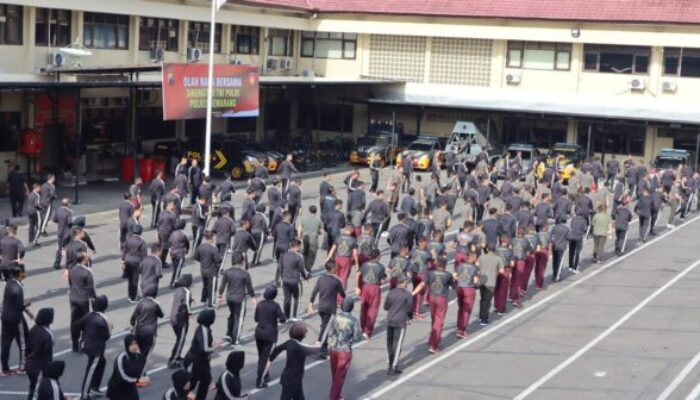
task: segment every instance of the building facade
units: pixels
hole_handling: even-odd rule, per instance
[[[215,58],[217,63],[242,63],[259,65],[263,80],[260,118],[234,120],[214,119],[214,132],[243,134],[262,142],[284,136],[315,140],[365,135],[372,120],[401,122],[406,132],[447,136],[456,120],[471,119],[494,125],[493,133],[505,142],[533,143],[544,149],[559,141],[578,142],[597,154],[621,154],[650,160],[661,147],[695,149],[700,121],[698,93],[700,82],[700,7],[681,1],[668,1],[659,9],[629,0],[592,1],[585,8],[573,0],[551,1],[551,7],[535,7],[543,1],[522,1],[531,7],[516,7],[477,0],[466,11],[448,1],[419,2],[308,0],[231,0],[217,15]],[[80,90],[81,107],[76,107],[75,93],[47,90],[46,82],[126,81],[159,82],[160,74],[149,69],[160,62],[192,62],[192,48],[200,49],[205,63],[209,48],[209,2],[193,0],[63,0],[59,10],[53,0],[0,0],[0,159],[17,159],[18,132],[29,127],[44,130],[47,147],[54,150],[72,136],[79,116],[86,145],[91,148],[128,142],[125,132],[132,102],[137,108],[134,128],[140,151],[149,152],[156,141],[186,139],[189,133],[203,130],[203,121],[162,121],[160,90],[156,86],[133,90],[119,86]],[[77,41],[92,52],[92,56],[79,59],[64,57],[62,65],[57,65],[57,49]],[[41,157],[47,168],[58,168],[62,154],[51,151]],[[131,73],[95,73],[119,67]]]

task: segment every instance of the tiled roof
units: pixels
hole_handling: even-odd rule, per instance
[[[631,23],[694,24],[700,23],[700,0],[242,0],[238,3],[267,7],[276,7],[325,13],[354,13],[484,18],[524,19],[570,21],[624,22]]]

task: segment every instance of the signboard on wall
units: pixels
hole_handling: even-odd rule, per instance
[[[163,114],[163,120],[192,119],[205,118],[207,106],[208,64],[171,64],[163,64],[162,76]],[[212,108],[213,112],[224,118],[239,117],[257,117],[259,113],[259,71],[257,66],[243,65],[215,64],[214,69]]]

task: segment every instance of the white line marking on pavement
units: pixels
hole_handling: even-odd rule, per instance
[[[607,329],[580,349],[566,360],[557,366],[514,398],[514,400],[523,400],[564,369],[570,365],[582,356],[589,350],[602,341],[616,330],[623,324],[635,315],[653,300],[694,269],[700,264],[700,259],[692,264],[646,298]]]
[[[697,400],[700,395],[700,384],[699,384],[695,386],[695,387],[691,392],[685,399],[686,400]]]
[[[365,400],[373,400],[378,398],[411,379],[447,359],[471,345],[480,341],[488,337],[497,332],[501,329],[526,316],[579,285],[584,283],[615,265],[649,246],[700,219],[700,216],[696,216],[673,229],[662,234],[627,253],[609,262],[598,269],[567,286],[563,287],[558,291],[504,319],[479,333],[457,346],[443,353],[434,359],[409,372],[405,371],[400,378],[377,390],[363,399]]]
[[[700,352],[698,352],[669,385],[657,398],[657,400],[667,400],[670,396],[687,377],[692,371],[700,362]]]

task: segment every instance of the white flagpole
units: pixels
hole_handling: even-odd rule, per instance
[[[204,166],[203,171],[205,175],[210,175],[211,153],[212,107],[213,88],[215,37],[216,26],[215,21],[218,1],[211,0],[211,13],[210,30],[208,72],[207,103],[205,140],[204,159]]]

